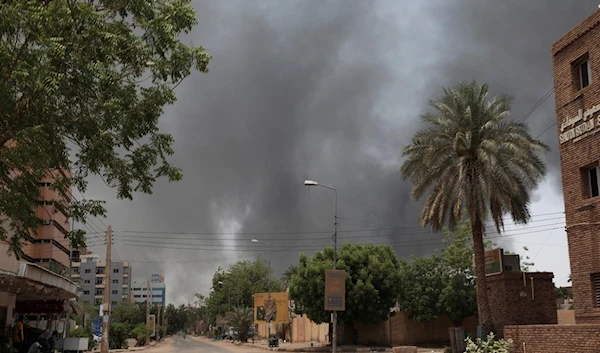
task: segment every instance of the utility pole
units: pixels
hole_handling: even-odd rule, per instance
[[[151,292],[150,281],[147,281],[147,286],[146,305],[146,326],[149,327],[150,321],[149,316],[150,318],[150,300]],[[146,344],[150,344],[150,338],[148,330],[146,330]]]
[[[155,327],[159,325],[161,321],[160,319],[161,319],[162,304],[158,304],[157,321],[156,319]],[[157,335],[156,333],[155,340],[157,336],[161,336],[157,329]]]
[[[166,316],[166,309],[165,311],[165,315],[163,315],[164,327],[164,336],[166,339],[167,334],[167,330],[168,320]]]
[[[110,287],[111,281],[111,253],[112,233],[112,229],[110,224],[107,229],[106,240],[106,253],[105,276],[104,303],[103,307],[102,330],[101,349],[101,353],[109,353],[109,326],[110,304],[111,304],[110,295],[111,291]]]

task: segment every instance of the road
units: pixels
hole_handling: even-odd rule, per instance
[[[188,335],[185,339],[178,335],[174,335],[157,347],[151,348],[143,352],[146,353],[228,353],[251,352],[264,352],[266,351],[245,347],[241,347],[228,344],[224,348],[225,343],[221,342],[210,343],[202,339],[198,339]]]

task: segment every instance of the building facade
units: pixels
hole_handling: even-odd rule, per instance
[[[148,279],[144,278],[135,278],[133,281],[132,286],[133,302],[146,302],[148,293],[148,283],[150,286],[150,300],[151,304],[155,305],[159,305],[166,306],[166,285],[162,279],[162,276],[157,278],[154,274],[152,280],[148,281]]]
[[[69,267],[70,257],[69,240],[64,237],[71,231],[70,218],[66,215],[56,210],[52,203],[57,200],[64,202],[65,197],[52,189],[53,178],[46,178],[38,183],[38,187],[40,192],[40,198],[37,202],[36,211],[36,216],[41,220],[41,224],[37,229],[37,234],[32,235],[31,239],[24,247],[25,259],[28,261],[60,274],[66,275]]]
[[[96,255],[80,255],[81,262],[73,262],[73,280],[78,279],[81,289],[80,302],[97,306],[103,303],[104,293],[106,287],[105,283],[106,275],[106,262],[102,260]],[[131,268],[128,262],[111,262],[110,267],[110,292],[110,302],[114,306],[123,301],[129,301],[130,297]]]
[[[600,10],[597,11],[579,24],[552,45],[552,51],[557,122],[567,231],[576,324],[600,323],[600,134]]]

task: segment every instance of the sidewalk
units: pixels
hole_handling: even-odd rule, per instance
[[[159,346],[163,343],[169,340],[169,338],[166,339],[159,342],[153,341],[151,341],[149,345],[139,347],[131,346],[127,349],[113,349],[109,350],[110,353],[114,353],[131,352],[143,351],[147,349],[154,348]],[[100,352],[100,345],[99,343],[95,349],[91,351],[93,353]]]
[[[195,338],[215,345],[226,347],[248,347],[256,350],[282,352],[311,353],[324,353],[331,352],[331,347],[320,343],[314,343],[312,347],[310,342],[294,343],[286,343],[280,342],[280,347],[269,347],[266,340],[255,341],[255,343],[247,343],[239,346],[235,345],[230,341],[216,341],[208,338],[200,337]],[[354,352],[359,353],[382,352],[392,352],[391,347],[371,347],[346,345],[336,347],[338,352]],[[443,353],[443,349],[423,348],[419,348],[418,353]]]

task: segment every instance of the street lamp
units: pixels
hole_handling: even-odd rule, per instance
[[[335,270],[337,267],[337,227],[338,223],[337,210],[337,190],[333,187],[321,184],[313,180],[305,180],[304,183],[305,186],[319,186],[324,188],[329,189],[334,191],[334,233],[333,237],[334,245],[334,252],[333,269]],[[337,353],[337,311],[332,311],[332,318],[332,353]]]
[[[217,330],[221,332],[222,334],[222,327],[219,325],[218,318],[217,316],[216,324],[217,322]],[[218,316],[220,316],[221,316],[221,300],[219,300],[218,311]],[[223,281],[218,281],[217,283],[222,289],[223,283],[224,285]],[[221,330],[218,329],[221,328]]]
[[[271,296],[271,283],[270,278],[271,280],[271,274],[269,272],[268,277],[268,297],[270,300]],[[271,244],[267,242],[261,240],[255,239],[251,239],[251,242],[259,244],[260,243],[270,246]],[[267,321],[267,338],[269,341],[270,337],[270,321],[271,320]],[[269,253],[268,265],[269,269],[270,272],[271,269],[271,252],[267,252]]]

